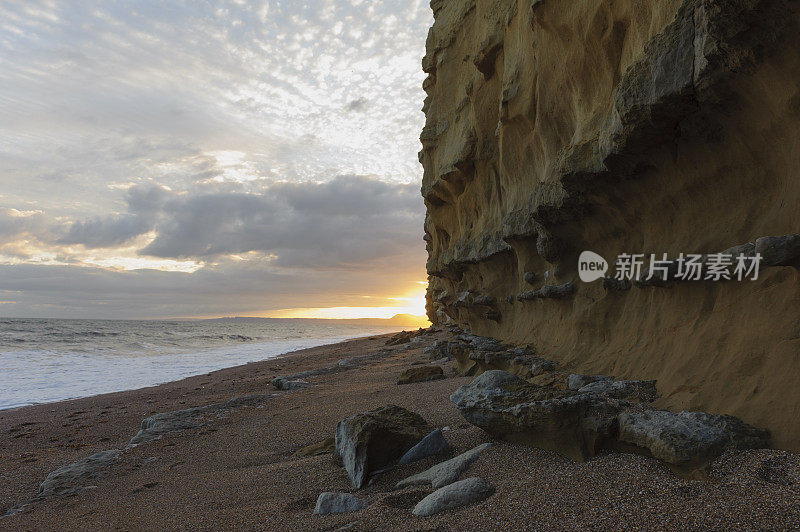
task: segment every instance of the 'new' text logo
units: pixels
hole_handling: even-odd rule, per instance
[[[601,256],[596,253],[587,250],[582,252],[579,257],[578,264],[578,271],[581,281],[588,283],[600,279],[604,277],[609,268],[608,262]]]

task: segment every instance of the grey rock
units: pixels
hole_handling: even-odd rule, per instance
[[[205,424],[204,418],[208,415],[244,407],[258,406],[274,396],[270,394],[253,394],[246,396],[234,398],[226,402],[214,403],[206,406],[156,414],[143,420],[139,431],[129,442],[127,447],[131,447],[157,439],[166,434],[197,428]]]
[[[360,499],[349,493],[345,493],[323,492],[318,498],[313,513],[319,515],[335,514],[353,512],[359,511],[367,506],[366,501]]]
[[[619,440],[645,449],[654,457],[671,464],[692,466],[702,464],[714,459],[728,449],[745,449],[767,447],[769,439],[769,432],[754,428],[731,416],[685,411],[679,413],[657,410],[634,410],[621,413],[618,419],[619,427]]]
[[[353,487],[360,488],[366,484],[371,473],[393,464],[411,448],[424,438],[430,431],[422,416],[395,405],[390,405],[351,416],[339,422],[336,431],[335,451],[342,461]]]
[[[754,243],[747,243],[731,247],[721,252],[722,255],[729,255],[735,258],[741,255],[748,257],[755,256],[756,248]]]
[[[537,277],[535,273],[533,272],[525,272],[523,278],[524,282],[531,285],[535,284],[537,281]]]
[[[458,479],[480,455],[487,449],[493,445],[492,443],[484,443],[468,451],[446,461],[438,464],[421,473],[407,478],[397,483],[394,489],[401,489],[409,486],[424,485],[430,485],[434,488],[438,488],[450,484]]]
[[[427,457],[445,453],[449,451],[450,447],[443,435],[442,430],[437,428],[429,434],[413,447],[406,452],[397,462],[397,466],[405,465],[423,459]]]
[[[593,375],[571,374],[568,378],[567,382],[569,390],[578,390],[591,383],[600,381],[613,382],[613,377],[602,375]]]
[[[283,391],[291,391],[305,388],[310,386],[312,384],[302,379],[294,379],[283,377],[277,377],[272,380],[271,384],[277,389]]]
[[[426,497],[415,506],[412,513],[418,516],[428,516],[461,507],[481,501],[491,496],[494,492],[494,488],[486,481],[479,477],[473,477],[444,486]]]
[[[549,360],[539,357],[533,357],[530,368],[531,376],[536,376],[540,375],[544,373],[555,371],[557,364],[553,361]]]
[[[761,255],[761,266],[798,266],[800,263],[800,234],[790,234],[792,235],[762,237],[756,240],[755,245],[755,252]]]
[[[526,441],[537,446],[556,448],[571,457],[579,459],[594,455],[600,443],[611,437],[614,419],[622,406],[618,401],[596,394],[550,388],[528,383],[507,372],[497,371],[483,373],[471,383],[456,390],[450,398],[466,420],[498,438],[511,438],[515,441]]]
[[[449,342],[445,340],[437,340],[434,345],[429,347],[425,348],[423,352],[427,355],[430,360],[437,360],[443,358],[450,358],[451,356],[449,350]]]
[[[569,282],[568,283],[555,285],[548,285],[544,286],[539,289],[520,293],[516,298],[520,301],[525,301],[537,299],[561,299],[569,297],[575,293],[575,287],[573,283]]]
[[[479,306],[487,306],[491,307],[496,305],[496,299],[488,295],[483,294],[475,297],[472,304]]]
[[[642,402],[651,402],[658,398],[658,393],[655,385],[655,381],[650,380],[646,381],[642,380],[623,380],[617,381],[603,380],[599,380],[586,385],[577,390],[582,393],[592,393],[605,395],[612,398],[626,400]]]
[[[37,497],[41,498],[55,496],[71,495],[79,492],[87,488],[88,482],[102,478],[107,475],[109,468],[116,462],[121,451],[115,449],[96,453],[88,457],[62,467],[50,473],[39,487]]]

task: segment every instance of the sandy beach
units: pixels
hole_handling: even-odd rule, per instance
[[[0,513],[16,510],[0,520],[0,530],[77,529],[154,530],[194,529],[333,530],[351,524],[351,530],[427,530],[590,529],[616,530],[689,529],[784,529],[800,527],[800,456],[772,449],[726,453],[708,468],[708,480],[681,479],[654,458],[613,453],[578,463],[553,452],[502,442],[486,450],[461,478],[481,476],[495,486],[496,494],[479,503],[429,517],[412,516],[413,505],[434,490],[428,486],[393,490],[395,483],[443,460],[436,456],[389,471],[358,492],[370,505],[359,512],[322,516],[312,514],[320,492],[355,492],[343,468],[336,464],[330,453],[305,457],[294,456],[295,451],[333,436],[337,423],[347,416],[393,403],[418,413],[433,427],[440,427],[456,455],[492,438],[464,420],[447,397],[473,378],[458,376],[452,361],[442,363],[445,379],[402,385],[395,383],[402,370],[430,361],[423,351],[438,335],[428,335],[420,340],[386,348],[386,335],[304,350],[264,362],[248,364],[149,388],[0,412]],[[89,480],[77,494],[34,500],[41,482],[52,471],[103,450],[124,448],[146,417],[159,413],[202,406],[252,394],[269,394],[259,405],[233,408],[210,417],[199,427],[173,433],[123,451],[102,476]],[[270,383],[275,376],[334,365],[341,359],[364,356],[358,364],[344,371],[308,378],[312,386],[291,392],[277,391]]]

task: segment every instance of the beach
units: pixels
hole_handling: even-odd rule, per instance
[[[455,360],[439,361],[444,379],[400,385],[396,381],[402,371],[431,362],[424,350],[447,333],[437,332],[387,347],[388,334],[303,350],[265,361],[238,366],[154,387],[0,411],[0,515],[0,529],[195,529],[333,530],[348,525],[350,530],[581,529],[782,529],[800,526],[800,456],[781,450],[728,451],[708,467],[708,479],[680,477],[652,457],[607,452],[582,463],[553,452],[501,441],[486,450],[461,478],[481,476],[493,485],[495,493],[481,502],[428,517],[412,516],[411,509],[434,489],[422,485],[395,490],[395,483],[439,463],[443,457],[433,457],[389,470],[358,491],[352,488],[346,473],[329,452],[315,456],[295,456],[296,451],[332,437],[340,419],[392,403],[420,414],[431,427],[441,428],[454,456],[493,439],[464,419],[448,398],[451,393],[474,378],[458,375]],[[37,489],[51,471],[109,449],[123,449],[98,476],[80,480],[74,493],[36,499]],[[227,405],[204,418],[202,424],[126,448],[145,418],[156,414],[212,405]],[[352,492],[369,504],[358,512],[322,516],[312,514],[319,494],[326,492]],[[271,383],[274,377],[333,366],[345,369],[307,377],[308,386],[292,391],[278,391]],[[251,397],[248,401],[228,402],[235,397]]]

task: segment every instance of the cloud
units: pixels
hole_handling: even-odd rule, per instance
[[[368,102],[367,98],[361,97],[350,101],[346,106],[347,111],[362,111],[366,109]]]
[[[111,215],[109,216],[74,222],[64,237],[60,238],[57,242],[61,244],[81,244],[90,248],[102,248],[123,245],[140,235],[152,230],[153,222],[135,215]]]
[[[432,17],[426,2],[310,0],[306,2],[237,1],[163,4],[157,0],[96,4],[25,0],[9,0],[0,4],[0,159],[0,282],[15,294],[15,315],[72,315],[70,309],[109,316],[183,315],[206,305],[234,315],[237,302],[242,308],[341,305],[343,300],[375,291],[402,293],[414,280],[424,280],[423,205],[419,195],[418,131],[423,126],[420,58]],[[194,273],[142,271],[119,272],[90,266],[146,263],[186,260]],[[229,309],[218,301],[230,293]]]
[[[164,258],[205,259],[219,255],[257,251],[275,255],[277,265],[285,267],[322,268],[351,266],[359,269],[369,267],[372,261],[405,253],[410,249],[420,249],[421,222],[424,208],[416,186],[388,183],[364,176],[339,176],[328,182],[318,183],[283,183],[271,185],[260,194],[224,193],[190,195],[177,197],[165,203],[161,221],[156,226],[157,237],[140,253]]]

